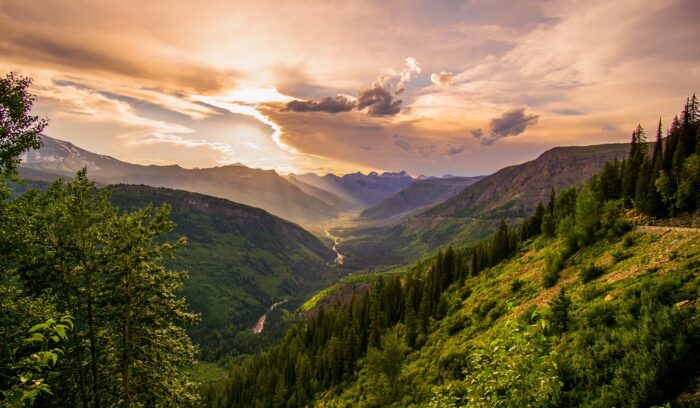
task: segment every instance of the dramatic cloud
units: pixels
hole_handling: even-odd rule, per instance
[[[449,85],[454,75],[452,72],[448,72],[442,71],[438,73],[433,73],[430,78],[432,83],[438,85],[443,85],[441,86]]]
[[[170,163],[201,167],[233,162],[273,169],[321,169],[338,172],[364,170],[407,170],[416,174],[480,174],[535,157],[552,146],[623,142],[640,120],[647,128],[655,126],[659,116],[668,124],[685,97],[697,87],[700,63],[700,48],[694,46],[700,35],[698,0],[572,2],[567,0],[498,0],[383,2],[347,2],[340,13],[335,2],[300,2],[211,0],[206,7],[182,0],[141,2],[137,7],[124,7],[123,1],[0,0],[0,72],[17,71],[33,77],[37,113],[52,119],[48,133],[97,152],[140,163]],[[508,142],[484,147],[506,137]]]
[[[465,145],[462,145],[458,146],[451,146],[447,149],[446,153],[448,156],[452,156],[460,154],[464,152],[465,150]]]
[[[309,100],[305,101],[295,100],[288,102],[284,110],[286,111],[299,112],[325,112],[333,114],[337,113],[350,111],[356,107],[356,103],[343,96],[331,97],[326,97],[317,102],[318,101]]]
[[[362,110],[367,108],[367,113],[373,116],[381,116],[394,115],[400,112],[401,108],[402,100],[398,99],[395,99],[391,92],[382,86],[375,86],[373,87],[358,93],[357,104],[357,109]]]
[[[300,112],[325,112],[333,114],[342,112],[346,112],[356,109],[361,111],[365,110],[370,116],[389,116],[397,114],[401,111],[402,100],[394,97],[404,92],[407,83],[416,77],[422,70],[418,61],[412,57],[408,57],[404,68],[400,70],[392,68],[377,78],[369,88],[358,91],[356,101],[342,95],[333,98],[326,97],[318,101],[310,100],[303,101],[295,100],[287,103],[283,111]]]

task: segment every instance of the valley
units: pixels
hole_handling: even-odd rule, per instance
[[[0,0],[0,327],[0,408],[312,408],[700,408],[700,101],[694,92],[700,82],[700,0],[627,1],[499,0],[380,2],[273,1],[137,2],[129,0],[51,1]]]

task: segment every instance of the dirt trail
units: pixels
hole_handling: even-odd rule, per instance
[[[640,225],[636,227],[642,231],[655,232],[700,232],[700,228],[684,227],[659,226],[650,226]]]

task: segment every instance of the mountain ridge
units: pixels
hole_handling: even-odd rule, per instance
[[[147,166],[123,162],[115,158],[90,152],[68,142],[42,135],[43,146],[37,150],[31,150],[22,156],[21,167],[37,170],[62,176],[72,177],[77,170],[86,167],[90,177],[103,184],[140,184],[178,189],[224,198],[240,203],[264,209],[283,218],[302,224],[310,224],[333,219],[338,216],[338,211],[326,202],[305,193],[272,170],[254,169],[239,165],[233,165],[203,169],[186,169],[176,165],[161,166],[151,165]]]

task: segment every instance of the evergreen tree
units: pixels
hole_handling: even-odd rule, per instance
[[[499,226],[491,242],[489,254],[489,265],[494,265],[503,259],[507,258],[509,254],[509,237],[508,228],[505,220],[501,219]]]
[[[663,150],[663,167],[667,174],[671,173],[673,165],[673,161],[674,155],[677,149],[679,138],[680,138],[681,124],[677,116],[675,116],[667,135],[665,147]]]
[[[615,160],[606,162],[600,174],[600,197],[601,201],[605,201],[620,198],[621,190],[620,167],[619,161],[615,157]]]
[[[576,204],[576,212],[575,216],[576,224],[576,233],[578,237],[578,241],[579,245],[589,244],[595,240],[595,235],[600,226],[600,203],[591,189],[586,183],[577,197]]]
[[[567,294],[564,287],[562,287],[559,292],[559,293],[552,301],[550,305],[551,321],[552,328],[558,333],[563,333],[569,330],[569,309],[571,304],[571,300]]]
[[[634,207],[639,211],[646,214],[651,214],[652,212],[650,201],[650,193],[649,189],[651,185],[650,181],[652,177],[652,171],[650,162],[644,159],[640,167],[637,181],[637,185],[635,190]]]
[[[631,142],[630,153],[626,163],[622,179],[622,194],[626,204],[630,204],[635,197],[638,177],[641,166],[647,155],[647,149],[646,136],[643,128],[640,123],[633,133]]]

